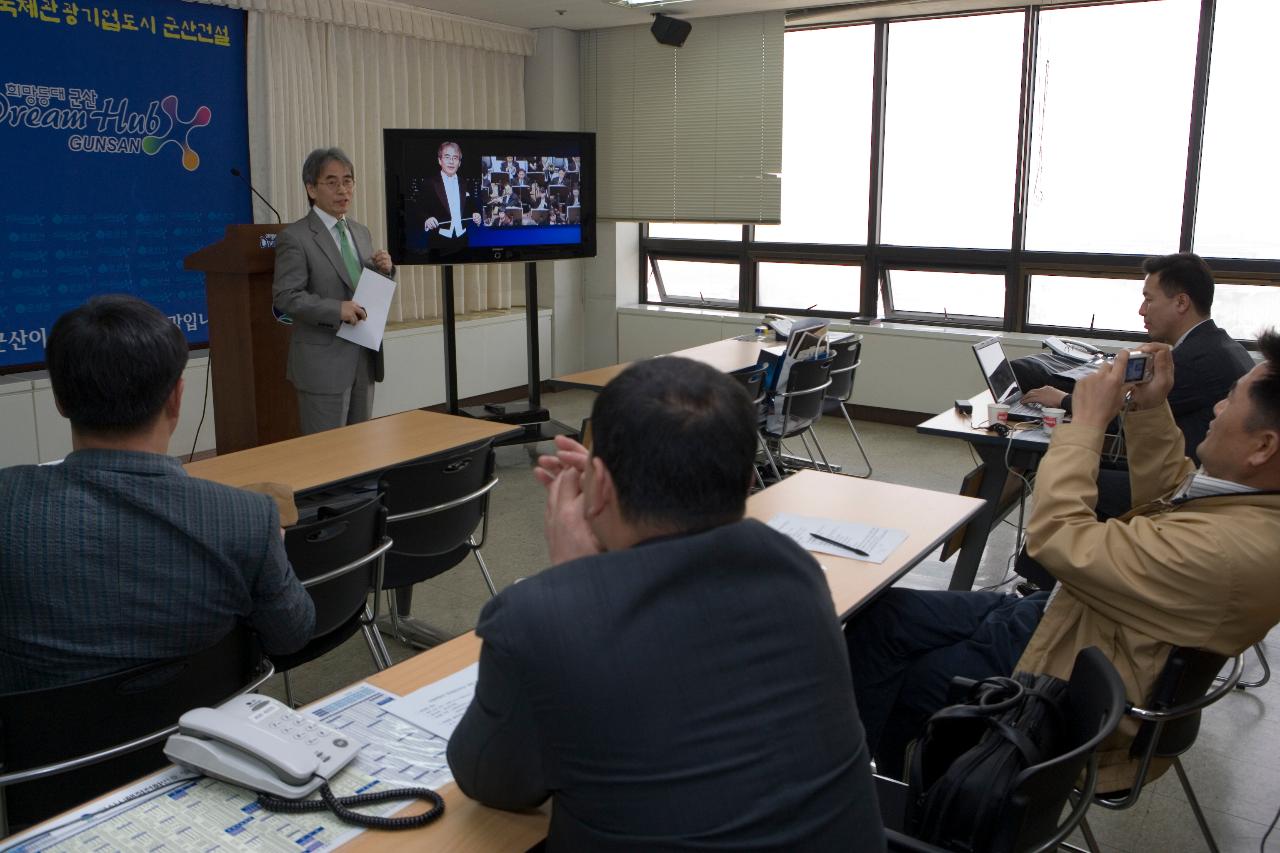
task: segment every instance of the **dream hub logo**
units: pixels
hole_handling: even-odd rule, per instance
[[[168,144],[178,145],[182,152],[181,164],[188,171],[194,171],[199,168],[200,156],[189,144],[190,134],[197,128],[204,127],[211,123],[211,110],[206,106],[200,106],[190,121],[183,122],[178,115],[178,97],[170,94],[161,101],[161,108],[170,120],[170,127],[164,136],[145,136],[142,141],[142,151],[152,157]]]

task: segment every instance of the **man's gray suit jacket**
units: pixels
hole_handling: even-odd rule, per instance
[[[364,348],[335,336],[341,325],[341,302],[353,299],[356,283],[352,281],[333,237],[315,211],[286,227],[277,238],[273,300],[275,307],[293,319],[286,376],[299,392],[321,394],[338,394],[351,387]],[[362,266],[371,268],[372,242],[369,229],[347,217],[348,230]],[[380,349],[374,356],[375,381],[383,379],[383,354]]]

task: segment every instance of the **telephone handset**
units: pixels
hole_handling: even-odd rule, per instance
[[[179,732],[168,739],[165,755],[177,765],[256,791],[290,799],[308,797],[354,758],[363,745],[349,739],[340,732],[296,712],[277,700],[260,695],[246,694],[235,698],[216,708],[198,708],[183,714],[179,721]]]
[[[1059,338],[1055,336],[1049,336],[1044,341],[1044,347],[1049,349],[1056,354],[1078,364],[1084,364],[1097,360],[1104,355],[1103,351],[1083,341]]]

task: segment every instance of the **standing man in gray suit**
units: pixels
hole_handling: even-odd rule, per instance
[[[352,299],[364,266],[390,277],[394,275],[394,266],[386,249],[373,250],[369,229],[346,216],[355,192],[354,168],[349,158],[338,148],[312,150],[304,162],[302,176],[312,209],[307,216],[283,229],[277,241],[273,295],[274,307],[293,318],[286,376],[297,389],[301,431],[304,435],[365,421],[371,417],[375,382],[383,379],[383,355],[335,336],[342,323],[354,325],[366,319],[366,310]]]

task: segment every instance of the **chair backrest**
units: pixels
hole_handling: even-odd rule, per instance
[[[816,360],[796,362],[791,366],[784,398],[782,402],[784,434],[792,434],[807,428],[821,416],[824,393],[834,356],[827,355]]]
[[[413,584],[447,571],[462,561],[473,549],[469,541],[477,528],[486,522],[489,492],[498,481],[494,476],[495,456],[491,439],[423,461],[399,466],[384,473],[380,485],[390,513],[388,530],[394,544],[386,559],[384,588],[392,589]],[[484,541],[484,532],[474,546],[479,548]]]
[[[94,679],[61,686],[0,696],[0,787],[10,830],[45,819],[166,765],[162,744],[184,712],[196,707],[219,704],[254,682],[264,663],[255,637],[248,627],[238,626],[209,648],[185,657],[150,663]],[[9,784],[5,777],[110,749],[153,734],[153,740],[130,752],[83,767],[26,782]]]
[[[1147,700],[1146,707],[1156,712],[1169,712],[1203,699],[1214,684],[1214,679],[1229,659],[1225,656],[1201,649],[1186,647],[1175,647],[1171,652]],[[1150,749],[1153,756],[1170,757],[1182,754],[1194,744],[1199,730],[1201,715],[1198,710],[1165,722],[1143,721],[1131,746],[1131,755],[1139,759]],[[1230,689],[1219,690],[1220,695],[1225,695]]]
[[[1053,759],[1026,768],[1015,782],[1010,804],[993,839],[992,851],[1021,851],[1035,848],[1056,850],[1057,840],[1065,840],[1083,815],[1091,796],[1096,770],[1095,750],[1117,727],[1125,711],[1125,689],[1119,674],[1106,656],[1096,647],[1088,647],[1078,653],[1068,684],[1068,750]],[[1087,792],[1068,821],[1058,823],[1080,773],[1088,767]]]
[[[830,370],[831,385],[825,391],[825,399],[847,402],[852,393],[856,370],[860,362],[862,343],[862,336],[853,336],[830,345],[835,357]]]
[[[307,650],[317,648],[316,642],[341,629],[364,610],[368,596],[377,594],[381,577],[380,558],[374,555],[387,536],[387,512],[380,494],[351,507],[334,512],[320,506],[315,520],[288,528],[285,535],[285,549],[294,570],[315,603],[316,619],[313,638],[303,650],[287,657],[303,656],[290,666],[310,660]],[[284,655],[275,659],[279,668],[288,669],[283,664]]]
[[[765,396],[764,379],[768,369],[764,364],[751,367],[729,374],[742,385],[757,406],[763,402]]]

